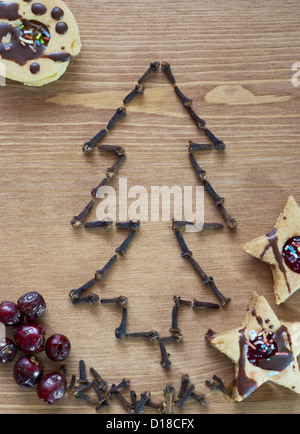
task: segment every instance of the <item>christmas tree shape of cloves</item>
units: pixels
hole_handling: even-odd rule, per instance
[[[182,343],[182,335],[181,330],[178,326],[177,317],[180,306],[190,306],[195,310],[202,308],[219,308],[218,304],[194,300],[192,301],[183,300],[179,297],[174,296],[174,305],[172,311],[170,335],[162,337],[156,330],[129,333],[126,328],[127,318],[127,307],[128,299],[124,296],[115,297],[110,299],[100,299],[96,294],[82,295],[105,277],[106,273],[117,263],[118,255],[124,256],[135,236],[140,226],[139,220],[132,220],[128,222],[116,222],[116,228],[123,230],[128,230],[129,232],[121,245],[115,249],[115,253],[108,262],[95,272],[93,278],[79,288],[70,291],[69,295],[74,305],[85,303],[92,305],[98,303],[105,304],[112,303],[118,305],[122,308],[122,316],[120,325],[115,329],[115,335],[117,339],[132,338],[144,338],[158,344],[161,352],[161,364],[164,369],[170,369],[171,365],[170,356],[165,347],[165,343],[172,342]],[[189,140],[188,156],[195,172],[196,178],[201,182],[209,196],[213,199],[215,207],[223,217],[229,229],[235,229],[237,225],[236,220],[231,217],[224,206],[224,198],[218,195],[207,178],[207,173],[198,164],[193,152],[203,151],[207,152],[214,148],[218,151],[225,151],[225,143],[216,137],[206,126],[206,121],[199,117],[192,107],[193,100],[185,96],[177,84],[169,63],[153,62],[141,77],[131,92],[124,99],[122,103],[126,106],[137,97],[144,94],[145,88],[144,84],[152,74],[157,73],[160,67],[174,88],[175,93],[192,120],[213,144],[199,144]],[[112,227],[113,221],[107,218],[101,221],[84,223],[96,203],[98,192],[117,176],[118,171],[126,158],[125,148],[119,146],[99,144],[104,138],[127,114],[126,107],[122,106],[117,109],[108,122],[106,127],[102,129],[83,145],[83,153],[88,154],[92,153],[97,145],[99,151],[111,153],[117,158],[111,167],[107,169],[106,175],[97,186],[91,190],[92,197],[80,213],[72,218],[71,224],[75,228],[79,228],[84,225],[86,230],[105,229]],[[181,256],[191,264],[200,277],[204,287],[209,286],[220,302],[223,308],[231,299],[226,297],[217,289],[213,277],[207,275],[198,263],[193,257],[193,253],[186,246],[181,230],[189,225],[194,225],[190,222],[173,221],[173,229],[182,252]],[[204,223],[203,230],[223,228],[223,224],[217,223]]]

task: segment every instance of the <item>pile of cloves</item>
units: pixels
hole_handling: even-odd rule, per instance
[[[196,393],[194,384],[190,385],[190,377],[186,374],[182,375],[180,388],[178,394],[172,384],[168,383],[163,391],[164,395],[163,400],[157,403],[153,402],[151,396],[151,391],[141,392],[139,400],[134,390],[129,390],[129,399],[125,396],[124,391],[129,389],[131,383],[129,379],[124,378],[119,384],[110,384],[91,366],[90,373],[93,378],[89,381],[84,360],[80,360],[79,365],[79,380],[76,379],[76,375],[72,375],[70,382],[67,389],[68,393],[77,399],[82,400],[89,404],[94,406],[96,411],[103,409],[111,404],[114,399],[119,401],[126,412],[133,414],[142,414],[147,407],[155,410],[161,414],[172,414],[175,406],[182,411],[190,398],[198,402],[202,406],[206,406],[208,403],[207,397],[203,394]]]

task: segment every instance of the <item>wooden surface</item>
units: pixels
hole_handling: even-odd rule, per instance
[[[270,267],[242,253],[242,244],[271,230],[289,195],[293,194],[300,203],[299,152],[299,88],[292,86],[292,65],[299,60],[299,6],[297,1],[243,1],[231,0],[169,1],[90,1],[67,0],[78,21],[83,45],[82,52],[60,80],[42,88],[31,89],[10,81],[1,90],[1,160],[0,201],[1,219],[1,299],[15,301],[25,292],[36,290],[44,295],[49,307],[41,322],[46,328],[47,337],[54,332],[66,333],[72,343],[72,354],[66,364],[69,374],[78,373],[78,360],[85,359],[87,367],[94,366],[110,383],[116,383],[127,377],[137,394],[150,389],[154,403],[163,400],[163,390],[169,381],[179,388],[181,375],[188,372],[198,392],[208,393],[209,407],[203,408],[190,400],[182,413],[299,413],[300,397],[285,389],[267,383],[242,403],[229,404],[221,393],[208,391],[204,383],[216,373],[230,385],[233,375],[233,364],[226,357],[206,344],[203,337],[208,328],[220,331],[239,326],[243,320],[251,293],[255,290],[264,295],[282,320],[296,321],[300,320],[300,292],[278,307],[274,302]],[[143,341],[117,340],[113,333],[121,318],[120,308],[111,306],[72,306],[67,294],[93,277],[94,272],[105,264],[125,236],[113,229],[104,233],[73,229],[70,224],[71,217],[79,213],[90,198],[90,190],[100,182],[114,158],[96,151],[87,157],[81,150],[83,143],[103,127],[152,61],[169,61],[180,88],[194,100],[193,106],[217,136],[224,140],[227,146],[225,154],[213,151],[196,156],[217,191],[226,198],[226,206],[239,223],[235,233],[228,229],[208,234],[187,234],[186,240],[194,255],[224,294],[233,298],[229,306],[219,311],[182,309],[178,318],[185,340],[181,345],[168,344],[172,367],[168,373],[161,368],[159,346]],[[147,82],[145,94],[127,106],[127,116],[107,137],[104,143],[125,146],[127,158],[118,175],[127,178],[128,186],[143,185],[150,191],[152,185],[195,186],[197,182],[189,163],[187,149],[189,140],[207,143],[206,139],[189,118],[163,73],[159,72]],[[157,330],[166,336],[170,327],[174,295],[216,302],[214,295],[202,286],[198,277],[182,258],[170,222],[145,222],[127,254],[119,260],[114,269],[93,291],[102,297],[125,295],[129,298],[128,313],[128,331]],[[0,368],[0,413],[95,413],[94,407],[68,396],[55,407],[48,406],[37,399],[35,392],[24,391],[14,383],[10,364]],[[207,221],[222,221],[210,198],[205,196],[205,217]],[[122,413],[123,409],[115,399],[105,413]],[[58,367],[41,356],[47,373]],[[118,178],[111,184],[118,190]],[[88,220],[95,220],[95,209]]]

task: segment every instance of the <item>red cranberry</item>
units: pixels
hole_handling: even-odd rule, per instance
[[[42,399],[49,404],[52,405],[63,398],[66,392],[67,385],[66,378],[65,374],[61,372],[54,372],[44,376],[39,383],[37,389],[37,394],[40,399]]]
[[[71,346],[69,339],[65,336],[60,334],[54,334],[48,338],[46,342],[45,349],[47,356],[53,361],[62,361],[66,359],[69,355],[70,354]]]
[[[0,339],[0,363],[4,364],[9,363],[14,359],[17,353],[17,348],[15,344],[11,339],[7,338],[2,338],[4,339]]]
[[[0,322],[2,323],[6,326],[13,326],[19,324],[23,321],[24,316],[17,305],[16,304],[11,302],[5,301],[0,304]]]
[[[28,324],[23,324],[15,327],[13,332],[15,341],[19,350],[25,353],[36,353],[44,351],[44,347],[45,339],[44,340],[45,329],[38,325],[31,323],[26,323]]]
[[[21,311],[25,314],[28,321],[31,322],[35,321],[38,318],[44,313],[46,308],[46,304],[44,299],[39,293],[35,292],[30,292],[20,297],[18,301],[18,305]]]
[[[29,357],[30,356],[24,356],[17,361],[14,368],[14,378],[17,384],[18,384],[22,387],[26,388],[30,388],[36,386],[42,377],[43,373],[43,367],[41,363],[33,356]]]

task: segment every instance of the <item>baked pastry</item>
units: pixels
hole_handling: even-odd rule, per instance
[[[72,13],[62,0],[17,0],[0,1],[0,62],[7,78],[22,82],[26,85],[41,86],[58,79],[62,75],[73,58],[79,54],[81,47],[78,25]]]
[[[300,374],[297,356],[300,352],[300,323],[288,323],[279,320],[263,296],[254,293],[251,298],[245,320],[241,327],[219,334],[209,330],[206,335],[207,342],[228,356],[235,364],[235,377],[232,397],[234,401],[241,401],[253,393],[259,386],[268,381],[284,386],[295,392],[300,394]]]
[[[300,209],[293,196],[290,196],[283,211],[279,217],[273,231],[268,234],[255,239],[247,243],[243,246],[243,250],[247,253],[271,265],[274,279],[274,291],[276,304],[280,304],[288,299],[288,297],[300,288]]]

